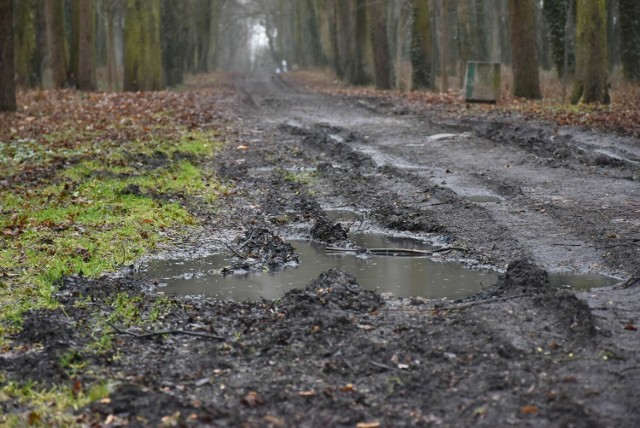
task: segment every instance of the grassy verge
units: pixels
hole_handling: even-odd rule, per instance
[[[221,147],[220,137],[211,126],[211,117],[200,115],[193,123],[198,107],[193,94],[160,93],[148,94],[86,94],[64,91],[22,94],[22,110],[15,116],[0,116],[0,215],[0,351],[6,355],[22,352],[12,344],[12,336],[20,331],[25,311],[60,307],[54,294],[62,277],[75,274],[93,277],[128,265],[161,242],[169,230],[196,225],[198,221],[180,202],[189,199],[212,204],[225,188],[204,166]],[[74,423],[73,410],[108,395],[109,380],[103,380],[79,389],[75,384],[55,387],[9,381],[0,372],[0,402],[9,402],[21,409],[19,414],[0,415],[0,424],[9,426],[38,425],[68,426]],[[128,325],[137,322],[136,302],[118,294],[109,305],[114,311],[109,315],[99,315],[91,322],[104,323],[115,321]],[[60,357],[60,365],[72,375],[85,369],[76,350]],[[95,337],[92,349],[99,351],[110,348],[110,337]],[[199,128],[197,120],[206,122],[207,128]],[[156,311],[161,311],[163,302],[157,302]]]

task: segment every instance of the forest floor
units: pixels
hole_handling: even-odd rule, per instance
[[[18,114],[0,116],[0,182],[1,278],[0,421],[6,425],[319,427],[438,426],[639,426],[640,343],[636,326],[640,313],[640,142],[633,108],[573,110],[509,101],[494,107],[467,106],[453,95],[405,94],[346,88],[312,73],[283,76],[239,75],[213,83],[208,76],[193,80],[183,91],[151,94],[82,94],[70,91],[22,93]],[[276,278],[296,260],[296,242],[313,240],[320,245],[353,249],[346,227],[329,216],[336,209],[359,213],[358,229],[418,240],[430,247],[437,262],[457,261],[471,269],[490,268],[501,272],[499,279],[479,292],[459,298],[399,297],[362,288],[358,278],[335,268],[275,299],[236,301],[197,296],[176,296],[163,292],[162,280],[143,274],[147,262],[178,257],[192,258],[211,253],[227,254],[232,273],[247,270]],[[581,291],[549,285],[548,273],[604,275],[615,285]],[[118,267],[118,274],[98,275]]]

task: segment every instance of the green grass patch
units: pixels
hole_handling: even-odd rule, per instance
[[[21,411],[9,414],[0,414],[0,423],[3,427],[46,426],[82,426],[77,421],[77,417],[70,410],[75,411],[93,402],[107,397],[111,391],[112,385],[108,382],[98,382],[93,385],[84,385],[70,381],[69,385],[48,388],[32,382],[5,382],[4,378],[0,377],[0,383],[5,384],[0,390],[0,402],[11,403]]]
[[[21,315],[25,310],[57,306],[53,296],[57,283],[64,275],[79,274],[94,276],[130,264],[158,244],[165,229],[185,225],[194,225],[198,221],[178,203],[165,202],[169,196],[195,197],[207,201],[215,200],[224,187],[211,176],[205,174],[201,166],[203,162],[212,158],[221,145],[212,133],[185,131],[177,139],[137,141],[122,146],[111,143],[84,145],[81,160],[71,167],[58,172],[47,186],[19,185],[0,191],[0,277],[4,283],[0,293],[0,346],[7,342],[7,334],[20,327]],[[32,153],[47,152],[49,157],[57,156],[54,144],[46,150],[32,145],[19,149],[5,145],[0,146],[0,165],[5,159],[30,161]],[[61,157],[72,156],[66,148],[58,152]],[[73,157],[80,152],[76,148]]]

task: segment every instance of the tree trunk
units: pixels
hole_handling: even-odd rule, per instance
[[[551,48],[551,52],[559,77],[564,76],[564,59],[566,54],[569,68],[566,72],[570,75],[573,74],[575,67],[575,54],[572,48],[571,40],[573,36],[573,21],[575,17],[575,13],[568,13],[575,10],[574,6],[575,0],[558,0],[554,1],[545,1],[543,4],[543,11],[549,30],[549,40]]]
[[[28,0],[24,0],[16,3],[15,9],[13,13],[14,19],[15,63],[16,82],[18,86],[26,87],[30,86],[32,71],[33,60],[36,48],[36,31],[34,23],[34,17],[35,13],[33,1]]]
[[[15,76],[14,53],[13,22],[13,0],[0,0],[0,111],[16,111]]]
[[[380,89],[391,89],[391,62],[388,37],[387,32],[387,6],[386,2],[380,2],[377,0],[369,0],[368,8],[368,17],[370,24],[370,29],[371,41],[373,48],[373,54],[375,78],[376,87]]]
[[[618,13],[620,25],[621,47],[621,60],[623,67],[623,75],[625,80],[636,83],[640,82],[640,2],[636,0],[619,0],[619,13]]]
[[[220,18],[223,0],[213,0],[213,3],[211,7],[209,36],[209,41],[208,45],[209,51],[207,55],[207,71],[214,71],[217,67],[217,62],[220,26]]]
[[[161,23],[162,29],[161,33],[163,66],[167,86],[175,86],[182,83],[185,69],[186,57],[187,35],[188,30],[186,20],[186,3],[181,0],[176,0],[166,1],[162,2]]]
[[[67,82],[67,58],[65,46],[64,19],[63,0],[45,0],[44,4],[45,10],[47,41],[49,64],[52,74],[53,86],[56,88],[62,88],[66,86]]]
[[[608,103],[607,56],[605,0],[577,0],[577,40],[576,73],[574,81],[574,87],[571,101],[574,105],[579,102],[584,103]]]
[[[351,83],[358,85],[366,85],[371,83],[371,80],[366,72],[367,43],[369,39],[369,26],[367,12],[367,4],[366,0],[356,0],[355,5],[355,52],[353,52],[355,60],[354,59],[351,79]]]
[[[509,0],[509,15],[510,15],[512,67],[513,73],[513,96],[531,99],[540,99],[541,95],[539,79],[539,66],[537,57],[535,23],[535,9],[534,0]]]
[[[124,87],[125,91],[143,91],[158,90],[163,88],[162,60],[160,33],[160,0],[127,0],[124,32],[125,46],[125,64]]]
[[[429,11],[429,2],[425,0],[414,0],[413,15],[412,41],[411,46],[411,60],[413,68],[413,89],[426,88],[430,89],[433,88],[432,70],[432,44],[431,29]]]
[[[449,87],[448,80],[448,56],[449,52],[448,39],[448,13],[446,0],[439,0],[441,19],[441,31],[440,54],[441,54],[440,61],[441,83],[441,91],[444,92],[448,91]]]
[[[78,5],[79,9],[78,14],[77,66],[76,73],[77,85],[78,89],[88,91],[95,89],[94,68],[95,59],[94,54],[95,13],[94,2],[90,1],[80,1]]]

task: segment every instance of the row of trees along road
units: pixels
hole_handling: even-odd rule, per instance
[[[510,65],[513,72],[513,92],[515,96],[536,99],[541,97],[539,70],[555,68],[562,79],[573,82],[572,103],[608,102],[608,75],[620,67],[626,81],[640,81],[640,1],[636,0],[0,0],[0,110],[16,110],[15,87],[74,87],[81,90],[103,89],[136,91],[157,90],[181,84],[185,74],[221,70],[245,71],[261,67],[274,70],[286,61],[293,68],[331,67],[340,79],[356,85],[374,84],[379,88],[443,90],[461,87],[466,61],[490,61]]]

